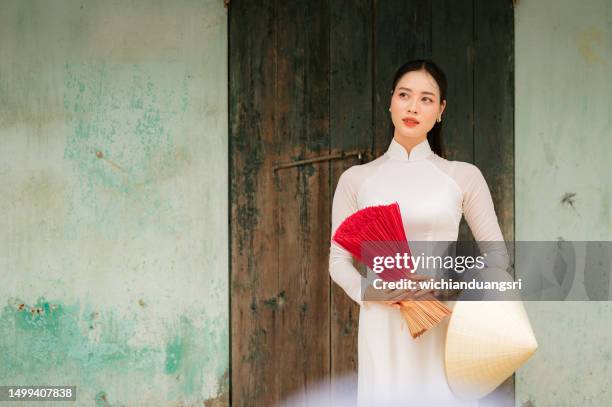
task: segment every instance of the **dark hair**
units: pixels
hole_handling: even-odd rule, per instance
[[[423,70],[430,74],[437,83],[440,90],[440,103],[446,99],[447,87],[447,82],[446,77],[441,68],[432,61],[427,59],[418,59],[407,62],[398,68],[394,77],[391,89],[391,94],[393,94],[395,88],[403,75],[411,71],[416,71]],[[436,121],[434,127],[428,132],[427,137],[429,144],[434,152],[441,157],[445,158],[444,149],[442,141],[442,122]],[[390,117],[390,140],[394,135],[394,125]]]

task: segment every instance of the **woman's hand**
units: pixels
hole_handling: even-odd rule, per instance
[[[364,295],[364,300],[376,302],[396,308],[400,308],[399,302],[404,301],[415,301],[421,299],[427,294],[436,295],[437,291],[433,289],[425,289],[417,288],[413,290],[407,289],[376,289],[371,285],[366,288]],[[433,278],[423,275],[414,274],[410,278],[415,281],[435,280]],[[420,287],[418,283],[416,287]]]
[[[421,295],[431,294],[439,300],[451,300],[455,298],[459,294],[460,290],[448,289],[427,289],[423,290],[420,290],[419,293],[423,293]],[[417,279],[422,281],[426,280],[430,280],[434,282],[434,283],[442,280],[443,279],[419,275],[413,275]]]

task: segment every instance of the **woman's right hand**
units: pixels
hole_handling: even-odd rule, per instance
[[[401,301],[413,301],[421,299],[424,296],[428,294],[434,295],[434,289],[421,289],[417,288],[413,290],[407,289],[376,289],[371,285],[366,288],[364,295],[364,299],[386,305],[399,309]],[[431,277],[415,274],[410,279],[417,281],[422,281],[431,279]],[[370,300],[366,299],[368,298],[373,298]]]

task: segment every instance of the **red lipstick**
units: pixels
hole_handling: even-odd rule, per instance
[[[415,119],[410,117],[405,117],[407,118],[403,118],[402,120],[406,126],[411,127],[417,126],[419,123],[419,121]]]

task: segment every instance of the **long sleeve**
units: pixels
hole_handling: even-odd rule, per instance
[[[332,279],[337,284],[345,291],[347,295],[361,306],[364,304],[361,298],[361,286],[362,278],[360,274],[353,264],[353,257],[350,252],[330,240],[329,267],[329,272]],[[344,219],[358,210],[356,196],[356,186],[355,178],[351,173],[351,169],[348,169],[341,175],[333,197],[331,233],[332,237],[338,227]]]
[[[482,173],[479,168],[473,165],[469,165],[470,171],[464,195],[463,204],[463,212],[469,227],[477,242],[481,253],[487,253],[486,266],[488,268],[500,269],[506,271],[509,264],[509,258],[497,217],[495,212],[494,205],[487,183]]]
[[[494,208],[493,201],[486,181],[482,173],[477,166],[471,165],[469,168],[471,169],[468,183],[464,194],[463,205],[463,211],[467,222],[474,237],[478,241],[502,241],[503,237]]]

